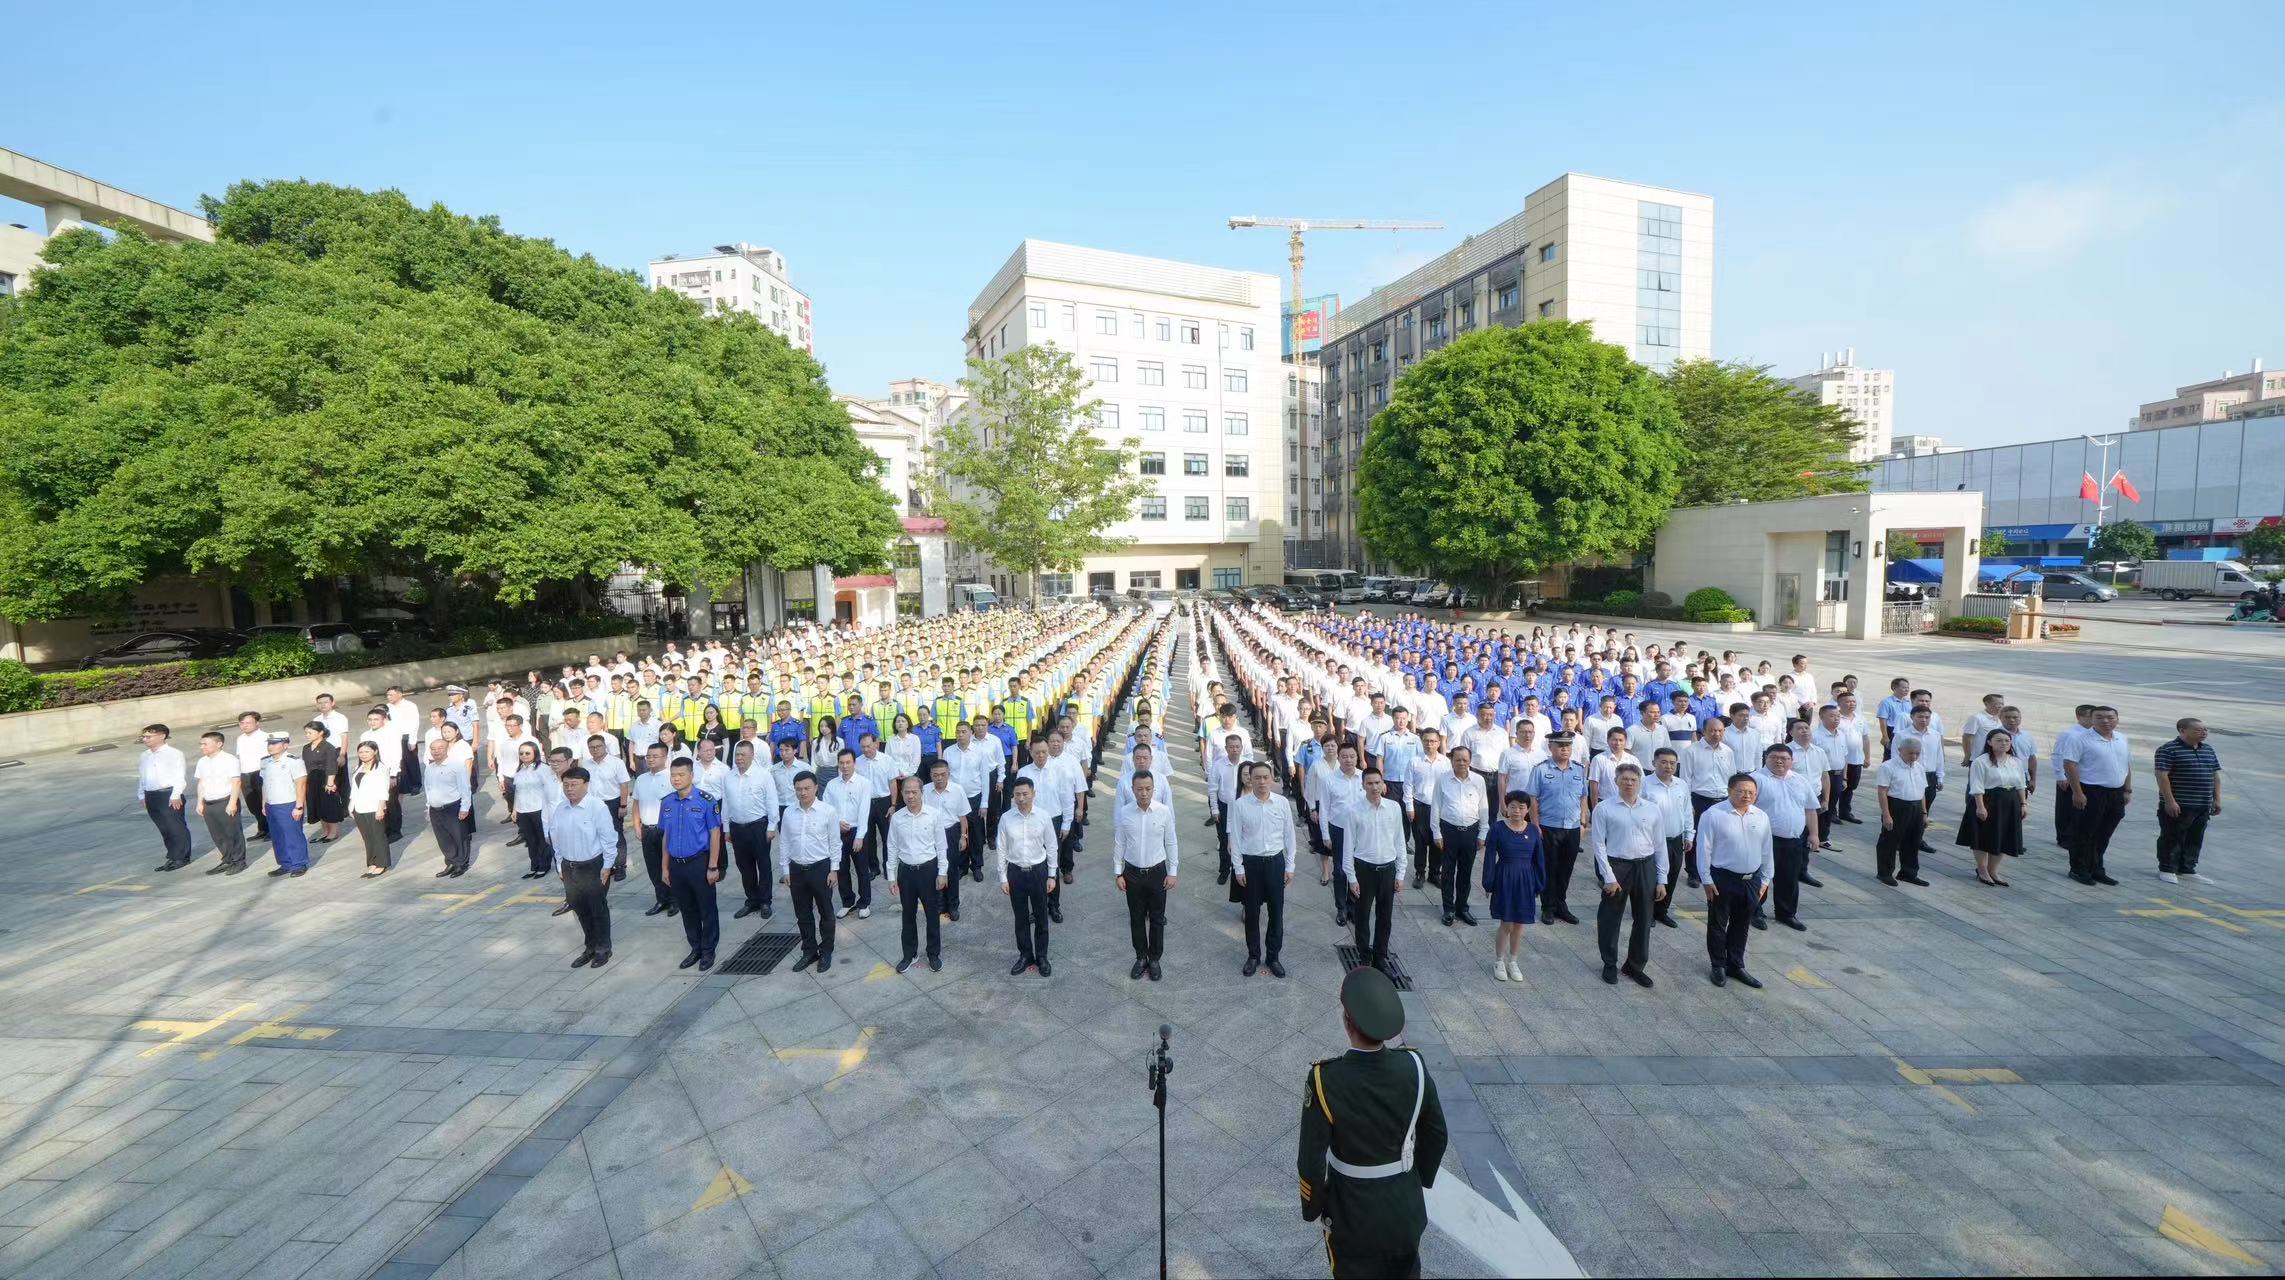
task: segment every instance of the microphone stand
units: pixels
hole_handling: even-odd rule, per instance
[[[1169,1051],[1171,1027],[1163,1023],[1159,1029],[1159,1043],[1152,1052],[1149,1068],[1149,1083],[1153,1096],[1153,1104],[1158,1113],[1159,1197],[1159,1228],[1160,1242],[1159,1273],[1161,1280],[1166,1280],[1168,1273],[1166,1238],[1166,1123],[1167,1080],[1174,1066]]]

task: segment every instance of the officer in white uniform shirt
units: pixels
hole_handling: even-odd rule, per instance
[[[733,919],[759,914],[765,922],[773,915],[771,863],[768,850],[769,836],[780,807],[775,774],[759,755],[760,741],[743,738],[734,745],[733,766],[722,776],[722,816],[739,875],[744,898]]]
[[[1773,850],[1772,912],[1778,923],[1798,931],[1807,929],[1798,918],[1799,885],[1808,860],[1808,851],[1817,841],[1816,812],[1819,789],[1808,774],[1796,769],[1790,746],[1778,743],[1764,750],[1762,767],[1755,772],[1756,804],[1769,818]]]
[[[1286,976],[1280,959],[1285,891],[1292,879],[1299,842],[1291,803],[1273,790],[1274,779],[1268,765],[1257,764],[1237,770],[1246,780],[1245,792],[1231,803],[1229,826],[1235,877],[1243,899],[1248,958],[1240,972],[1250,978],[1264,964],[1276,978]],[[1268,914],[1267,933],[1264,937],[1261,916],[1266,905]]]
[[[1621,973],[1646,989],[1654,985],[1646,970],[1651,919],[1664,908],[1667,895],[1666,813],[1658,800],[1643,796],[1641,766],[1624,758],[1613,771],[1613,792],[1596,810],[1587,841],[1601,893],[1597,914],[1597,936],[1605,983],[1615,984]],[[1632,924],[1624,964],[1618,959],[1617,942],[1623,915],[1632,910]]]
[[[249,710],[238,718],[239,732],[231,742],[231,750],[240,765],[244,804],[254,812],[255,828],[252,838],[258,840],[267,839],[269,834],[267,807],[261,794],[262,766],[268,754],[268,734],[261,729],[261,716]],[[344,738],[334,738],[344,752],[353,752],[353,746]]]
[[[1012,806],[1001,818],[994,837],[1001,891],[1010,898],[1019,958],[1009,972],[1014,977],[1034,967],[1042,978],[1053,974],[1048,952],[1049,936],[1048,897],[1055,884],[1059,838],[1050,815],[1037,806],[1037,786],[1031,777],[1019,777],[1012,785]]]
[[[444,865],[435,878],[456,877],[465,873],[471,863],[473,782],[466,765],[452,760],[452,747],[460,745],[442,736],[428,747],[431,766],[424,778],[423,798],[431,830],[437,841]]]
[[[1744,967],[1752,910],[1767,897],[1770,878],[1774,871],[1774,852],[1769,817],[1755,805],[1756,785],[1750,775],[1738,775],[1732,779],[1726,801],[1705,810],[1698,819],[1694,856],[1707,901],[1707,937],[1711,982],[1718,987],[1733,979],[1752,989],[1764,984]]]

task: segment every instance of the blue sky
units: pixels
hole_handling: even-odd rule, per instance
[[[2142,400],[2285,351],[2277,230],[2285,220],[2285,92],[2244,51],[2275,47],[2285,20],[2281,4],[1543,5],[1150,5],[1101,15],[1079,5],[637,6],[569,2],[545,6],[402,4],[377,23],[361,9],[319,5],[104,6],[100,30],[70,6],[34,5],[11,19],[9,72],[0,85],[0,145],[185,206],[235,179],[299,177],[402,190],[625,267],[738,238],[779,247],[816,305],[818,352],[836,389],[877,395],[895,375],[957,376],[965,305],[1024,236],[1283,273],[1282,237],[1224,228],[1230,213],[1441,220],[1446,233],[1317,235],[1310,243],[1310,290],[1356,296],[1519,209],[1526,193],[1566,169],[1696,190],[1717,199],[1715,354],[1803,372],[1841,345],[1898,374],[1898,428],[1977,445],[2119,427]]]

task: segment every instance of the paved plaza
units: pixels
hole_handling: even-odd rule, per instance
[[[366,884],[353,840],[330,847],[306,879],[207,876],[151,873],[161,849],[133,796],[134,746],[0,768],[0,1269],[11,1280],[189,1276],[539,1278],[1147,1276],[1156,1268],[1157,1136],[1142,1068],[1160,1023],[1173,1026],[1176,1067],[1167,1119],[1170,1257],[1180,1276],[1325,1275],[1320,1237],[1297,1214],[1294,1157],[1305,1066],[1342,1048],[1330,903],[1306,866],[1290,892],[1285,979],[1240,977],[1242,925],[1215,878],[1195,752],[1177,747],[1183,857],[1162,983],[1128,981],[1125,911],[1111,886],[1108,821],[1095,823],[1053,945],[1054,977],[1012,977],[1007,907],[990,884],[970,886],[939,972],[894,973],[898,920],[881,885],[872,920],[846,920],[832,973],[694,976],[676,923],[638,915],[647,892],[616,893],[617,959],[604,971],[568,969],[577,931],[487,813],[475,872],[443,882],[426,832],[400,846],[400,871]],[[2024,707],[2044,752],[2079,700],[2114,702],[2135,745],[2136,802],[2111,851],[2115,889],[2069,883],[2041,796],[2009,890],[1983,888],[1952,839],[1961,788],[1940,801],[1927,889],[1881,887],[1872,876],[1872,825],[1844,828],[1803,901],[1808,933],[1754,933],[1749,961],[1768,989],[1711,988],[1697,912],[1655,937],[1652,992],[1600,983],[1591,926],[1529,929],[1520,985],[1489,978],[1490,929],[1447,928],[1417,891],[1401,900],[1395,948],[1414,980],[1408,1035],[1435,1071],[1454,1138],[1444,1169],[1500,1204],[1504,1177],[1590,1274],[2270,1273],[2285,1265],[2285,872],[2279,856],[2285,655],[2275,634],[2093,622],[2081,640],[2032,648],[1929,639],[1864,644],[1754,636],[1700,638],[1778,661],[1801,650],[1822,678],[1912,676],[1956,725],[1989,689]],[[2210,889],[2156,882],[2150,753],[2189,712],[2209,720],[2229,782],[2206,852]],[[1426,1270],[1464,1276],[1483,1269],[1432,1228]],[[755,929],[724,917],[725,957]]]

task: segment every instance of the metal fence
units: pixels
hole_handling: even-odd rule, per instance
[[[1915,602],[1882,605],[1882,635],[1912,635],[1932,633],[1937,625],[1936,610],[1927,602]]]

